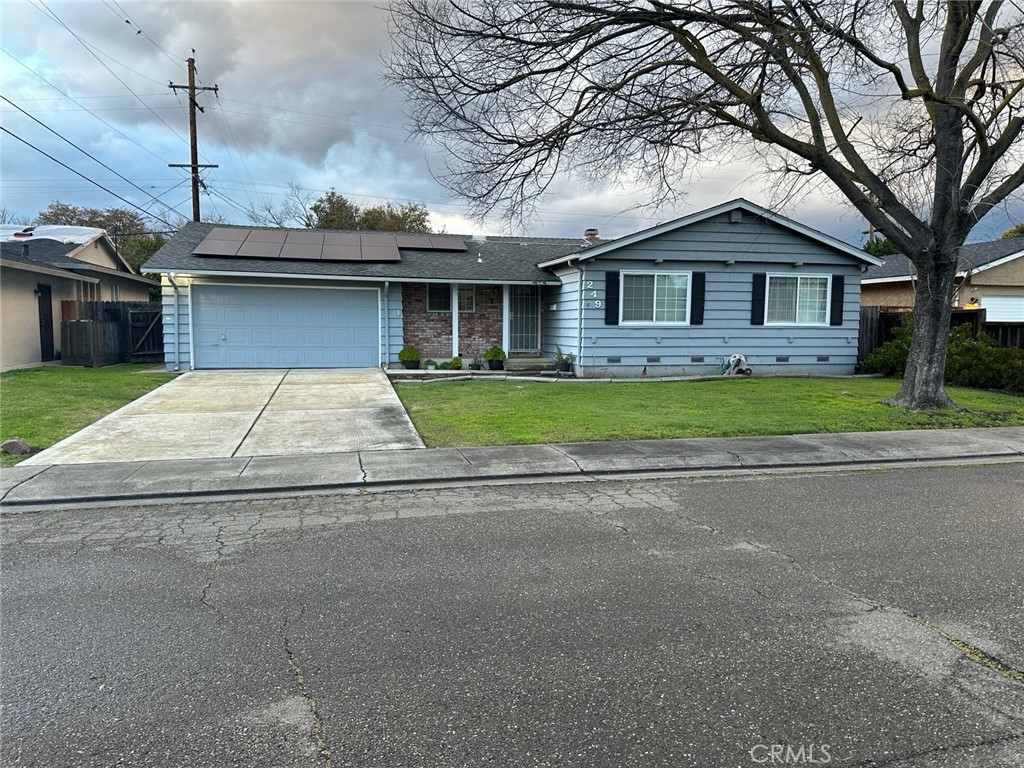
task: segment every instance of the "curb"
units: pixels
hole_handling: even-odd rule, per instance
[[[259,486],[230,487],[230,480],[225,480],[225,486],[184,491],[156,490],[108,491],[90,495],[84,494],[45,498],[4,500],[0,506],[0,517],[50,509],[62,506],[110,503],[174,501],[183,502],[203,502],[229,498],[275,496],[286,494],[313,495],[335,491],[459,486],[493,483],[537,482],[592,482],[634,476],[722,476],[766,471],[779,472],[849,469],[869,469],[884,466],[930,466],[1024,458],[1022,452],[1011,450],[930,457],[888,457],[784,463],[756,462],[740,465],[720,463],[701,466],[625,467],[588,472],[582,468],[574,471],[524,471],[501,474],[442,477],[418,477],[318,483],[275,483]]]

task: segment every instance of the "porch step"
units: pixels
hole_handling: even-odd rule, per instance
[[[508,372],[517,374],[538,373],[555,370],[554,363],[552,359],[544,357],[510,357],[505,360],[504,369]]]

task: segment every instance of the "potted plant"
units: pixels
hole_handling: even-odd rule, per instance
[[[461,370],[463,366],[463,359],[459,356],[455,356],[450,362],[450,370]]]
[[[417,348],[412,345],[406,345],[399,351],[398,358],[403,365],[405,369],[418,369],[420,364],[420,354]]]
[[[557,372],[565,373],[571,371],[576,356],[572,353],[564,354],[559,346],[556,346],[555,363],[555,368]]]
[[[502,370],[506,359],[506,355],[502,348],[498,346],[493,346],[486,350],[483,357],[488,363],[490,370]]]
[[[482,370],[483,366],[483,361],[481,357],[474,357],[468,366],[470,370]]]
[[[437,366],[436,360],[431,359],[427,359],[425,362],[425,366],[427,370],[435,370]]]

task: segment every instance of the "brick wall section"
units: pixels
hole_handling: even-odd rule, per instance
[[[485,285],[476,285],[475,290],[475,312],[459,314],[459,334],[460,352],[467,364],[475,357],[481,357],[488,348],[502,343],[502,290],[501,286]]]
[[[427,312],[427,284],[405,284],[403,286],[403,321],[405,344],[412,344],[420,350],[421,360],[431,358],[440,362],[451,358],[452,331],[450,313]],[[474,312],[460,314],[459,321],[460,352],[466,363],[476,356],[482,356],[483,352],[492,345],[501,345],[502,291],[501,286],[477,285],[475,289],[476,308]]]

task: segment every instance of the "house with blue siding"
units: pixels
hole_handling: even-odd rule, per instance
[[[756,374],[851,374],[857,355],[861,274],[878,260],[860,250],[742,199],[615,240],[600,241],[593,230],[580,239],[520,238],[299,230],[188,223],[143,268],[162,275],[166,366],[172,370],[211,368],[392,367],[404,345],[415,346],[423,359],[473,358],[498,345],[512,357],[553,357],[557,350],[574,355],[577,377],[613,377],[697,375],[713,372],[732,354],[744,354]]]
[[[743,354],[755,372],[775,374],[850,374],[857,361],[861,275],[879,260],[858,249],[745,200],[739,199],[582,251],[538,264],[558,277],[560,285],[544,288],[544,351],[552,355],[559,347],[576,355],[578,377],[693,375],[713,372],[733,354]]]

